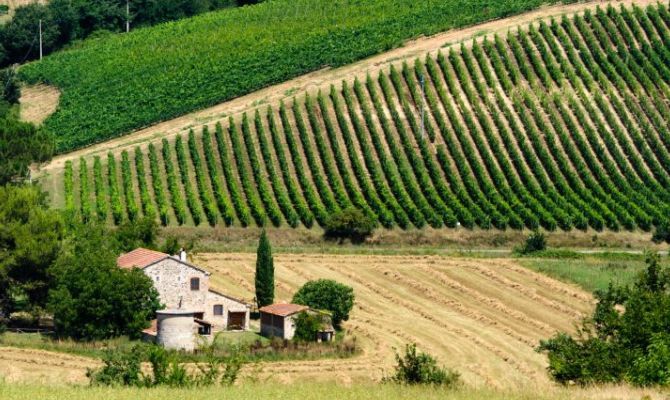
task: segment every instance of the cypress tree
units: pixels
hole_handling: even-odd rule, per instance
[[[262,307],[273,303],[274,299],[274,269],[270,243],[265,231],[264,229],[261,235],[257,252],[256,271],[255,280],[256,298],[258,307]]]

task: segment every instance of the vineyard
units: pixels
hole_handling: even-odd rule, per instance
[[[20,69],[21,76],[30,83],[41,82],[56,86],[62,93],[58,110],[44,124],[58,136],[57,148],[61,153],[124,134],[130,131],[200,109],[327,66],[340,66],[397,47],[408,39],[523,12],[558,0],[441,0],[379,0],[372,2],[348,0],[278,0],[247,7],[223,10],[149,28],[135,30],[128,34],[86,41],[69,50],[55,53],[38,62],[27,64]]]
[[[665,4],[648,7],[597,8],[579,15],[540,22],[502,36],[487,37],[447,49],[437,55],[394,66],[380,74],[346,82],[278,104],[261,107],[254,112],[195,129],[173,140],[165,139],[134,150],[64,164],[62,206],[87,218],[118,223],[144,215],[159,219],[164,225],[309,226],[322,225],[330,214],[348,207],[359,208],[385,228],[453,227],[511,229],[649,230],[667,217],[670,204],[670,11]]]

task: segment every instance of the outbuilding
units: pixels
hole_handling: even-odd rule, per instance
[[[295,304],[272,304],[259,309],[261,321],[261,335],[268,337],[276,337],[288,340],[292,339],[295,333],[296,326],[295,317],[301,312],[309,310],[307,306]]]

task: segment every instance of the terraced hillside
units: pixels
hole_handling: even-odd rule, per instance
[[[241,117],[198,128],[173,140],[164,139],[129,152],[66,163],[56,205],[80,212],[83,217],[118,222],[144,214],[159,218],[165,224],[286,225],[290,226],[322,224],[330,213],[346,207],[359,207],[385,227],[468,227],[572,229],[649,229],[667,215],[670,198],[670,105],[670,12],[665,4],[646,8],[608,8],[533,24],[528,29],[514,30],[507,35],[484,38],[413,62],[285,103],[265,106]]]

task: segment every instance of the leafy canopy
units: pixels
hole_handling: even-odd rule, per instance
[[[640,386],[655,385],[670,385],[670,291],[670,268],[661,266],[658,254],[647,254],[647,269],[641,273],[631,287],[617,287],[611,284],[606,291],[597,291],[595,295],[598,301],[593,315],[585,319],[574,337],[565,333],[560,333],[549,339],[541,342],[538,351],[546,352],[549,359],[549,372],[555,380],[562,383],[575,382],[584,384],[627,381]]]
[[[119,252],[114,240],[110,240],[106,230],[99,226],[89,224],[76,227],[75,240],[68,242],[64,250],[53,266],[53,272],[56,279],[55,285],[49,294],[48,308],[53,314],[57,332],[62,335],[84,340],[101,339],[124,335],[137,337],[153,318],[156,310],[160,308],[157,292],[153,286],[153,282],[139,269],[126,270],[117,267],[116,260]]]
[[[317,310],[326,310],[331,312],[333,325],[336,329],[340,329],[342,321],[347,321],[354,302],[354,297],[353,288],[335,281],[326,279],[321,279],[314,281],[310,281],[304,284],[293,297],[292,303],[305,305]]]

